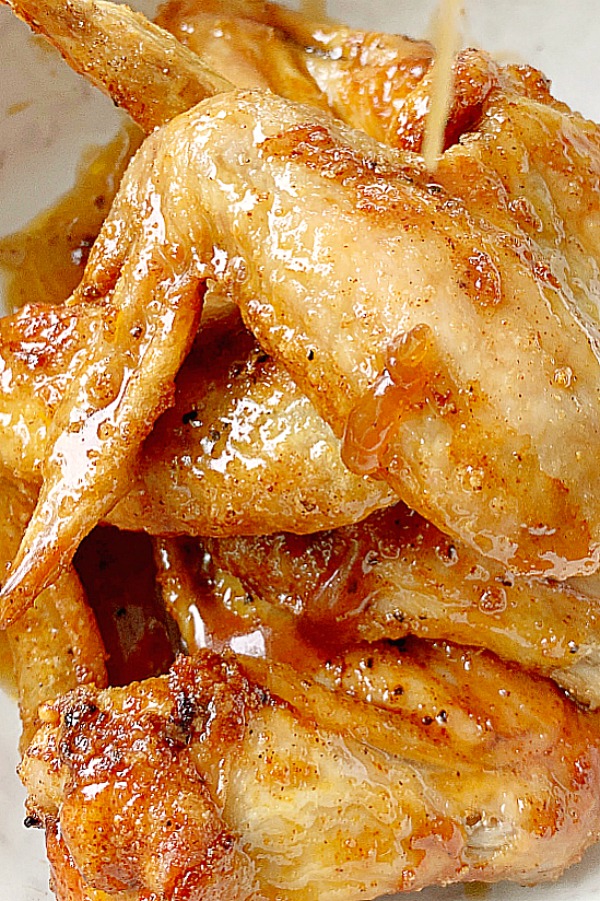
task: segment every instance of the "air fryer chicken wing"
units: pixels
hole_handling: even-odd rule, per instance
[[[33,30],[42,34],[59,50],[71,67],[110,95],[119,106],[129,112],[146,133],[216,92],[232,89],[229,80],[213,72],[180,42],[126,5],[116,6],[103,0],[77,0],[67,3],[45,0],[2,0],[10,5],[15,14],[26,22]]]
[[[21,751],[25,750],[39,726],[38,711],[40,705],[54,699],[78,685],[92,683],[99,687],[106,687],[105,648],[94,617],[76,572],[71,566],[60,579],[39,595],[35,602],[18,621],[7,629],[6,634],[11,655],[22,724]],[[0,464],[0,572],[5,570],[17,549],[35,503],[35,490],[20,480],[11,469]]]
[[[291,99],[312,102],[304,81],[286,79],[285,55],[312,81],[313,89],[336,117],[391,146],[417,151],[421,149],[432,90],[431,82],[434,47],[429,42],[413,40],[404,36],[354,29],[334,21],[314,21],[305,15],[269,2],[214,0],[170,0],[159,9],[157,23],[170,31],[213,68],[229,77],[239,87],[268,87]],[[487,61],[474,51],[465,51],[457,55],[455,63],[455,89],[446,124],[444,146],[449,146],[475,123],[494,80]],[[240,28],[246,32],[243,40],[238,39]]]
[[[444,645],[413,645],[400,652],[389,646],[376,657],[360,648],[341,657],[313,679],[248,658],[240,663],[208,653],[178,661],[167,677],[104,692],[81,690],[45,709],[45,722],[21,766],[32,818],[59,824],[60,837],[85,885],[109,894],[155,895],[169,901],[185,898],[272,899],[369,899],[385,893],[456,881],[511,879],[528,882],[555,878],[598,834],[599,742],[595,720],[583,715],[548,683],[506,668],[489,655]]]
[[[128,489],[136,454],[159,414],[171,403],[175,376],[191,344],[198,324],[210,256],[188,246],[185,198],[169,190],[169,203],[150,188],[153,179],[169,183],[167,158],[157,152],[158,133],[148,139],[130,165],[110,213],[90,255],[84,279],[67,304],[76,309],[82,302],[102,312],[100,327],[88,339],[84,359],[70,376],[68,385],[48,429],[48,444],[42,467],[43,481],[37,505],[12,569],[2,587],[2,622],[15,621],[39,591],[54,581],[71,559],[80,541]]]
[[[495,171],[480,164],[487,179],[472,203],[459,197],[472,185],[467,151],[447,152],[441,180],[435,182],[415,158],[399,154],[317,112],[262,93],[229,93],[200,105],[154,134],[137,155],[94,250],[78,295],[110,300],[118,332],[111,336],[111,318],[53,421],[55,447],[49,458],[40,502],[2,596],[18,607],[71,554],[82,535],[123,494],[127,460],[168,398],[171,381],[190,342],[199,312],[198,286],[210,276],[234,300],[263,348],[281,361],[337,434],[345,433],[345,462],[353,471],[385,478],[405,501],[443,529],[516,570],[563,577],[597,568],[600,526],[593,447],[598,435],[598,362],[592,304],[580,307],[569,283],[522,224],[524,206]],[[536,112],[549,134],[558,134],[578,191],[569,193],[572,219],[563,223],[566,232],[589,211],[599,142],[596,127],[527,93],[507,74],[498,74],[494,97]],[[84,471],[65,470],[68,445],[92,442]],[[556,164],[554,149],[546,162],[540,156],[539,177],[547,176],[549,192],[565,191],[564,183],[550,176]],[[481,196],[505,199],[500,224],[482,215]],[[505,150],[506,166],[518,166],[528,145],[526,132]],[[586,259],[593,252],[593,234],[586,234]],[[105,399],[99,374],[113,383]],[[70,423],[73,409],[85,411]]]
[[[362,31],[329,22],[313,22],[305,16],[267,2],[227,2],[223,0],[172,0],[158,11],[157,26],[125,7],[101,0],[73,0],[68,4],[30,0],[9,0],[13,11],[57,47],[70,65],[111,96],[147,133],[207,96],[235,87],[269,89],[288,99],[330,110],[339,119],[392,146],[420,151],[432,89],[431,72],[434,55],[433,45],[401,36]],[[455,65],[455,90],[447,119],[444,146],[449,146],[475,123],[495,79],[486,59],[473,50],[458,54]]]

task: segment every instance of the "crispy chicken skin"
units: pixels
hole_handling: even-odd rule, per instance
[[[138,15],[99,0],[13,0],[15,12],[52,38],[72,65],[108,91],[150,134],[127,174],[89,260],[82,283],[64,308],[31,308],[0,323],[0,465],[7,466],[1,604],[24,680],[21,700],[27,741],[38,728],[21,766],[31,825],[44,825],[57,901],[350,901],[453,882],[554,880],[600,836],[600,719],[572,702],[546,675],[591,707],[600,706],[598,622],[600,527],[594,448],[599,444],[596,184],[600,170],[598,131],[552,98],[544,78],[528,68],[501,69],[476,50],[460,54],[441,164],[434,176],[419,161],[432,61],[431,45],[308,21],[262,0],[206,0],[198,13],[184,0],[170,1],[160,19],[202,56],[202,60]],[[264,660],[221,653],[230,621],[205,638],[210,648],[178,659],[166,676],[107,690],[102,645],[70,561],[83,536],[100,520],[152,532],[220,536],[204,543],[223,574],[260,599],[259,630],[272,632]],[[168,555],[178,544],[166,538],[155,544],[163,593],[181,607],[193,581]],[[36,687],[34,670],[51,630],[74,664]],[[39,489],[40,497],[13,565],[8,565]]]
[[[264,353],[252,335],[244,328],[236,308],[224,298],[213,298],[217,302],[208,304],[196,342],[177,376],[174,406],[162,415],[142,449],[137,466],[138,481],[109,514],[110,521],[124,528],[141,528],[153,534],[241,535],[270,533],[287,521],[290,531],[306,533],[363,519],[370,511],[394,502],[394,492],[383,482],[349,472],[341,460],[341,443],[288,373]]]
[[[420,151],[429,105],[434,50],[431,44],[397,35],[362,31],[331,22],[313,22],[305,16],[267,2],[248,0],[172,0],[159,9],[156,25],[124,6],[100,0],[72,0],[66,5],[53,0],[7,0],[16,14],[58,48],[70,66],[101,88],[148,133],[206,97],[235,87],[271,90],[285,98],[329,110],[335,117],[394,147]],[[444,146],[448,147],[475,124],[495,78],[485,58],[471,50],[458,54],[455,64],[455,89],[447,121]]]
[[[293,82],[288,75],[290,64],[284,65],[285,56],[307,75],[318,92],[320,106],[324,100],[335,117],[391,146],[416,151],[421,149],[430,99],[434,48],[429,42],[413,40],[404,36],[364,31],[330,21],[312,21],[304,15],[272,3],[252,0],[200,0],[170,0],[159,9],[157,23],[175,35],[211,67],[229,77],[237,87],[269,87],[280,95],[296,100],[307,101],[311,99],[304,82]],[[448,147],[475,124],[494,79],[488,64],[477,52],[467,50],[458,55],[455,64],[455,90],[448,116],[444,145]],[[246,35],[240,41],[239,32],[242,27]]]
[[[203,284],[208,268],[186,241],[188,207],[183,196],[179,197],[181,215],[176,214],[177,198],[174,182],[169,191],[172,218],[166,216],[157,193],[146,194],[149,185],[142,171],[153,158],[158,134],[149,138],[128,169],[110,213],[93,247],[83,281],[67,303],[75,309],[83,302],[101,311],[101,325],[86,344],[85,358],[72,374],[48,430],[48,444],[42,467],[43,481],[38,501],[13,568],[2,588],[4,624],[17,618],[40,590],[53,582],[68,563],[82,539],[126,491],[131,479],[131,468],[143,439],[147,436],[156,418],[172,401],[175,376],[188,351],[199,322],[204,291]],[[165,170],[157,159],[156,181],[169,182],[167,157]]]
[[[24,760],[20,771],[29,791],[30,816],[59,825],[60,837],[86,885],[114,896],[196,900],[205,899],[364,899],[439,882],[510,878],[525,882],[555,878],[598,833],[598,740],[594,719],[582,714],[550,684],[505,667],[490,655],[443,645],[412,644],[400,652],[391,645],[376,655],[359,648],[334,660],[313,678],[252,659],[221,658],[209,652],[177,661],[168,677],[107,691],[79,690],[44,710],[45,722]]]
[[[81,684],[92,683],[98,687],[107,686],[104,645],[94,616],[88,605],[84,590],[74,569],[70,567],[58,581],[40,594],[34,603],[19,620],[7,629],[6,634],[12,660],[22,726],[20,749],[25,749],[39,726],[38,707]],[[35,504],[35,492],[10,469],[0,465],[0,571],[5,571],[17,548]]]
[[[56,0],[0,0],[10,5],[14,13],[35,31],[44,35],[61,53],[71,67],[110,95],[118,106],[128,111],[137,123],[148,132],[207,97],[233,86],[228,80],[209,70],[192,52],[141,14],[124,5],[118,7],[103,0],[77,0],[66,3]]]

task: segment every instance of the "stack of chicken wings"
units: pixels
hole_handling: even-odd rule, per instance
[[[479,49],[457,54],[441,159],[432,172],[421,157],[436,56],[430,43],[313,20],[263,0],[168,0],[155,22],[104,0],[11,0],[14,11],[58,48],[70,65],[110,95],[146,135],[127,168],[72,294],[33,300],[0,321],[0,614],[14,657],[24,728],[20,774],[28,790],[28,825],[45,827],[53,890],[60,901],[359,901],[442,883],[510,880],[528,884],[556,878],[600,837],[600,499],[596,461],[600,442],[599,128],[555,99],[544,76],[528,66],[501,66]],[[117,676],[110,662],[136,645],[135,666]],[[138,568],[134,532],[145,543]]]

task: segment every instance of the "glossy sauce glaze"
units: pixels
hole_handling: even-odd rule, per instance
[[[234,538],[203,542],[217,568],[230,573],[240,580],[246,593],[264,612],[264,602],[298,620],[304,633],[322,642],[397,639],[412,634],[431,639],[445,638],[462,644],[487,647],[506,660],[551,676],[582,702],[597,707],[600,703],[600,592],[597,576],[564,584],[517,578],[493,561],[445,535],[400,503],[351,526],[306,537],[283,533],[255,538]]]

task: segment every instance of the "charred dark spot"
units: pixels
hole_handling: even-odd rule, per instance
[[[185,425],[192,423],[199,424],[200,421],[197,409],[193,409],[183,414],[182,419],[182,423]]]
[[[465,821],[466,825],[471,828],[475,826],[482,821],[482,814],[478,812],[467,815]]]
[[[98,707],[92,703],[85,701],[73,707],[65,713],[64,720],[65,726],[68,728],[77,728],[86,720],[98,712]]]
[[[177,692],[175,703],[175,711],[173,719],[177,727],[184,735],[186,741],[188,740],[194,718],[197,712],[197,708],[195,700],[190,694],[183,690]]]
[[[223,833],[220,838],[220,845],[223,851],[227,851],[231,850],[235,845],[235,839],[231,833]]]
[[[42,828],[43,824],[41,820],[38,816],[34,815],[27,815],[24,820],[24,825],[26,829],[33,828]]]

